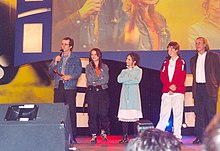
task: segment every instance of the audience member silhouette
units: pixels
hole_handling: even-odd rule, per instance
[[[158,129],[154,128],[149,128],[151,129],[147,129],[142,133],[141,133],[139,137],[133,138],[135,139],[130,140],[126,148],[126,151],[181,151],[181,144],[176,137],[172,134],[168,132],[162,131]]]

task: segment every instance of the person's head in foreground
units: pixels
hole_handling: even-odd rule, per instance
[[[207,127],[205,133],[203,142],[202,147],[202,151],[220,151],[220,115],[216,114],[218,115],[215,115],[214,117]]]
[[[151,129],[146,129],[142,134],[141,132],[140,136],[135,138],[130,141],[129,142],[126,148],[126,151],[181,151],[181,145],[177,138],[172,134],[168,132],[165,132],[155,128],[149,128]]]

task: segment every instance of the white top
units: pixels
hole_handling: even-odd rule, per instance
[[[206,53],[208,52],[206,52],[202,54],[198,54],[197,62],[196,63],[196,82],[199,83],[206,83],[205,76],[205,63]]]
[[[168,74],[169,80],[171,83],[174,73],[176,64],[176,60],[180,57],[177,56],[173,61],[172,58],[170,58],[169,63],[168,70]]]

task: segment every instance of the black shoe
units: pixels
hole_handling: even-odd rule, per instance
[[[100,135],[103,141],[107,141],[108,139],[107,140],[107,135],[105,131],[103,130],[101,130],[101,134]]]
[[[128,142],[128,140],[123,139],[119,141],[119,144],[127,144]]]
[[[77,142],[75,138],[74,138],[69,142],[72,144],[77,144]]]
[[[202,140],[198,138],[196,138],[193,142],[193,144],[202,144]]]
[[[92,136],[91,141],[90,139],[91,144],[96,144],[97,142],[97,138],[96,134],[92,134]]]
[[[121,139],[119,142],[119,144],[124,144],[128,143],[129,139],[128,141],[128,135],[127,134],[123,135],[122,141]]]

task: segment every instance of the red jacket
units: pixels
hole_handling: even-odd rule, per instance
[[[165,93],[169,93],[167,92],[172,91],[168,88],[173,84],[176,86],[176,90],[172,92],[176,93],[180,93],[184,94],[185,92],[185,86],[186,72],[186,67],[185,62],[182,58],[178,58],[176,61],[176,63],[173,77],[171,83],[169,80],[168,71],[169,59],[168,59],[163,62],[163,66],[161,67],[160,74],[160,79],[163,85],[163,87],[162,92]]]

